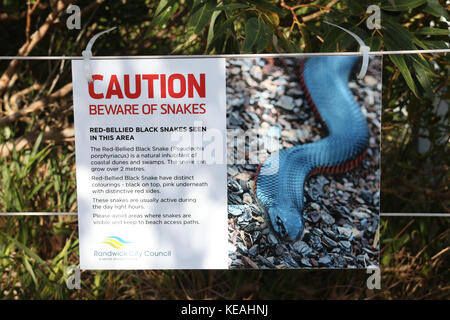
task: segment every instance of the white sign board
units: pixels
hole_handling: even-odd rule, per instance
[[[83,61],[72,61],[75,128],[81,269],[224,269],[228,268],[227,236],[226,115],[225,78],[225,59],[202,59],[91,60],[93,82],[88,83],[85,77]]]

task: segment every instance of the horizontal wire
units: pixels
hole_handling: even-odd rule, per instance
[[[62,215],[78,215],[78,212],[0,212],[0,216],[41,216]],[[450,213],[380,213],[380,216],[385,217],[406,217],[410,216],[415,217],[446,217],[450,218]]]
[[[363,52],[328,52],[326,53],[319,52],[315,53],[286,53],[272,54],[274,53],[266,54],[226,54],[204,55],[153,55],[131,56],[92,56],[91,60],[131,59],[186,59],[209,58],[251,58],[258,57],[262,58],[267,57],[297,57],[320,56],[362,56]],[[0,60],[83,60],[83,56],[0,56]],[[395,55],[410,54],[433,53],[449,53],[450,49],[433,49],[431,50],[410,50],[388,51],[378,51],[368,52],[369,55]]]
[[[450,213],[380,213],[380,216],[397,217],[403,216],[422,217],[446,217],[450,218]]]
[[[227,54],[205,55],[174,55],[130,56],[93,56],[91,60],[133,59],[181,59],[214,58],[228,58],[279,57],[296,57],[319,56],[362,56],[363,52],[335,52],[323,53],[293,53],[271,54]],[[83,56],[0,56],[0,60],[83,60]],[[410,50],[388,51],[374,51],[367,53],[370,55],[392,55],[409,54],[432,53],[446,53],[450,52],[450,49],[435,49],[431,50]],[[0,216],[29,216],[34,215],[39,216],[62,215],[78,215],[78,212],[1,212]],[[441,217],[450,217],[450,214],[446,213],[380,213],[380,216],[398,216]]]
[[[61,215],[78,215],[78,213],[76,212],[2,212],[1,211],[0,216],[42,216]]]

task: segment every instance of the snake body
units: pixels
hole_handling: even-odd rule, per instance
[[[314,174],[333,174],[345,172],[357,166],[364,156],[368,144],[369,134],[367,123],[359,105],[348,86],[350,72],[358,57],[346,56],[330,56],[328,57],[315,57],[307,59],[300,68],[300,81],[309,103],[313,108],[316,114],[326,126],[329,133],[327,137],[316,142],[301,145],[273,153],[258,168],[255,180],[255,192],[258,200],[265,210],[271,222],[273,228],[280,238],[290,241],[294,241],[302,237],[304,230],[303,210],[304,206],[304,184],[308,177]]]

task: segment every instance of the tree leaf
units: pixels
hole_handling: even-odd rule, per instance
[[[413,66],[415,71],[415,75],[420,84],[425,91],[425,96],[431,100],[433,97],[433,92],[431,82],[429,78],[427,70],[420,64],[414,61]]]
[[[260,34],[258,36],[256,47],[256,51],[259,52],[263,50],[272,39],[273,33],[272,29],[262,20],[260,20],[260,25],[261,23],[262,27]]]
[[[247,22],[246,27],[246,37],[242,48],[243,52],[251,52],[252,47],[254,46],[258,38],[258,35],[261,30],[262,26],[259,19],[255,17],[251,17]]]
[[[216,0],[197,0],[194,6],[193,13],[190,18],[188,24],[188,33],[189,37],[193,32],[198,35],[204,28],[208,23],[214,11],[216,4]]]
[[[450,30],[446,29],[435,28],[429,27],[426,27],[422,28],[417,31],[416,30],[416,34],[425,35],[448,35],[450,34]]]
[[[263,20],[259,18],[253,17],[248,20],[246,28],[246,32],[247,36],[245,39],[243,46],[243,52],[251,52],[254,47],[257,52],[261,51],[265,48],[268,43],[272,41],[273,32],[271,28],[265,24]]]
[[[160,2],[156,10],[153,18],[151,24],[151,29],[156,26],[161,26],[167,23],[167,22],[170,18],[175,12],[177,10],[178,6],[175,1],[171,0],[165,0]]]
[[[438,0],[428,0],[427,3],[427,4],[422,10],[422,11],[430,14],[437,17],[441,17],[441,16],[447,19],[448,19],[449,16],[448,13],[442,6],[439,2]]]
[[[248,8],[248,5],[240,3],[232,3],[234,4],[229,4],[218,6],[214,9],[217,10],[224,10],[241,9]]]
[[[369,43],[370,45],[371,51],[379,51],[382,45],[382,38],[376,35],[372,37],[371,38]]]
[[[208,32],[206,48],[206,52],[208,52],[211,46],[212,41],[214,38],[214,27],[216,20],[218,17],[222,12],[223,11],[217,10],[213,12],[211,19]]]
[[[162,10],[166,8],[167,5],[168,7],[169,1],[170,0],[161,0],[158,5],[155,11],[154,15],[155,17],[159,15],[162,11]]]
[[[389,56],[391,60],[397,67],[400,71],[408,86],[411,89],[415,96],[418,96],[417,92],[417,88],[412,77],[410,72],[407,66],[405,59],[403,55],[389,55]]]
[[[413,9],[426,3],[428,1],[426,0],[395,0],[387,2],[386,3],[386,4],[381,7],[383,10],[392,11],[404,11],[408,10]]]
[[[442,40],[423,40],[423,41],[427,46],[428,48],[433,49],[443,49],[448,48],[448,43]]]

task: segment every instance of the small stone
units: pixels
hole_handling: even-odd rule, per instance
[[[284,250],[283,246],[279,244],[278,243],[275,247],[275,255],[280,256],[283,254]]]
[[[261,94],[261,98],[263,99],[267,99],[266,100],[271,98],[272,94],[271,93],[267,91],[263,91]]]
[[[258,253],[258,245],[256,244],[252,246],[248,251],[248,253],[252,256],[256,256]]]
[[[365,97],[364,101],[366,105],[373,105],[375,103],[375,99],[373,94],[372,92],[368,92],[368,95]]]
[[[248,86],[253,87],[257,86],[258,84],[252,77],[247,74],[244,74],[243,77],[245,79]]]
[[[372,204],[373,200],[373,196],[372,196],[371,192],[370,192],[366,190],[362,190],[361,192],[361,196],[364,200],[366,203],[371,204]]]
[[[238,216],[242,215],[244,211],[243,210],[242,205],[229,205],[228,208],[228,213],[234,216]]]
[[[273,109],[273,105],[269,103],[266,101],[259,101],[258,103],[258,107],[259,106],[267,110],[269,110]]]
[[[234,67],[230,69],[231,74],[236,75],[240,73],[241,69],[238,67]]]
[[[232,165],[228,166],[228,167],[227,171],[230,176],[234,176],[238,174],[239,173],[238,169],[234,166],[230,166]]]
[[[294,96],[301,96],[305,93],[304,92],[294,87],[293,87],[291,88],[287,91],[288,96],[289,95]],[[292,86],[292,84],[296,85],[294,84],[296,83],[290,83],[289,86]]]
[[[309,243],[312,248],[318,251],[321,251],[323,248],[320,237],[312,235],[311,234]]]
[[[247,247],[243,244],[239,242],[238,242],[236,246],[237,246],[238,250],[242,252],[242,253],[246,255],[248,252],[248,251]]]
[[[277,87],[277,91],[276,91],[278,95],[284,95],[285,91],[285,90],[284,86],[281,85]]]
[[[239,183],[235,180],[229,179],[227,183],[228,190],[236,194],[242,194],[243,192],[243,191]]]
[[[332,262],[331,258],[328,256],[323,256],[325,257],[321,257],[318,261],[318,262],[320,266],[324,266],[328,267]]]
[[[297,263],[292,257],[293,256],[287,255],[284,257],[284,261],[287,262],[285,263],[291,267],[295,268],[299,268],[300,267]]]
[[[359,197],[356,197],[355,199],[358,203],[363,204],[365,203],[365,201]]]
[[[322,229],[325,234],[329,237],[333,239],[336,239],[336,233],[332,230],[329,228],[324,228]]]
[[[267,259],[271,264],[275,264],[276,260],[276,258],[272,256],[271,257],[267,257]]]
[[[270,268],[271,268],[275,269],[276,267],[271,261],[261,255],[258,255],[257,257],[260,262],[264,264]]]
[[[243,124],[243,122],[240,117],[238,113],[234,112],[228,117],[228,127],[234,128],[239,127]]]
[[[369,256],[368,258],[367,254],[363,254],[365,255],[358,255],[357,257],[357,261],[364,265],[365,265],[366,260],[366,256],[368,260]]]
[[[247,172],[242,172],[233,177],[235,179],[241,180],[243,181],[247,181],[251,179],[250,173],[249,175]],[[238,189],[240,190],[243,188]]]
[[[314,210],[319,211],[321,210],[319,209],[321,209],[319,204],[315,203],[311,203],[311,206]]]
[[[297,136],[297,132],[294,130],[282,130],[281,135],[289,141],[296,141],[298,137]]]
[[[282,129],[280,125],[278,124],[271,127],[270,128],[267,133],[267,135],[268,137],[279,138],[281,137],[281,129]]]
[[[244,213],[244,214],[239,217],[238,221],[243,221],[248,222],[252,220],[251,212],[251,208],[247,207],[249,206],[244,206],[242,205]]]
[[[260,120],[258,116],[254,113],[249,111],[248,113],[247,111],[247,113],[255,124],[259,124],[260,122]]]
[[[355,239],[359,239],[362,238],[363,234],[364,233],[356,228],[352,228],[352,234],[353,234]]]
[[[296,107],[301,107],[303,104],[303,99],[299,98],[297,100],[296,98],[294,102]]]
[[[335,223],[335,219],[328,213],[324,211],[323,210],[320,214],[321,219],[325,224],[329,225],[333,225]]]
[[[307,267],[312,267],[312,265],[309,260],[310,259],[304,258],[301,259],[301,264]]]
[[[254,269],[259,269],[258,265],[249,258],[246,256],[242,256],[242,257],[246,264],[247,264]]]
[[[350,89],[357,89],[359,88],[357,83],[354,81],[350,81],[348,85]]]
[[[270,79],[267,79],[263,81],[262,84],[263,87],[273,93],[275,93],[277,89],[277,86],[274,84],[273,83]]]
[[[260,228],[259,227],[259,226],[257,222],[253,222],[251,223],[250,223],[243,229],[247,232],[252,232]]]
[[[244,204],[248,204],[249,205],[253,203],[253,200],[251,196],[249,195],[251,194],[245,193],[243,196],[243,202]]]
[[[337,247],[337,243],[333,240],[330,238],[326,236],[323,236],[323,241],[326,246],[330,248],[332,248]]]
[[[343,227],[337,227],[339,233],[342,235],[347,236],[345,237],[349,238],[351,237],[353,233],[351,229]]]
[[[278,240],[276,236],[272,233],[271,232],[268,236],[268,240],[270,244],[274,245],[278,244]]]
[[[306,243],[305,241],[299,240],[293,244],[293,247],[295,251],[304,256],[308,256],[311,252],[312,254],[312,250]]]
[[[294,100],[292,97],[288,96],[283,96],[277,101],[277,105],[283,108],[284,109],[288,110],[292,110],[293,109],[295,105]]]
[[[364,212],[360,211],[357,209],[356,209],[351,212],[351,214],[352,216],[359,219],[365,219],[370,218],[370,215]]]
[[[314,228],[312,232],[314,234],[317,236],[321,237],[324,234],[322,230],[317,228]]]
[[[329,180],[324,177],[325,176],[319,175],[316,179],[316,180],[320,187],[320,190],[323,190],[323,187],[328,184],[330,183]]]
[[[263,76],[262,69],[258,66],[254,66],[250,69],[250,73],[252,76],[254,78],[261,81]]]
[[[241,197],[237,195],[232,193],[228,193],[228,200],[229,204],[242,206],[242,201]]]
[[[239,92],[243,91],[247,87],[244,81],[240,80],[238,80],[235,85],[235,89]]]
[[[315,211],[314,211],[309,214],[313,223],[317,223],[320,219],[320,215],[319,212]]]
[[[364,78],[364,82],[369,86],[371,87],[375,87],[378,83],[377,79],[374,77],[370,75],[366,75]]]
[[[348,251],[352,250],[351,249],[351,243],[348,241],[339,241],[340,246],[345,250]]]

